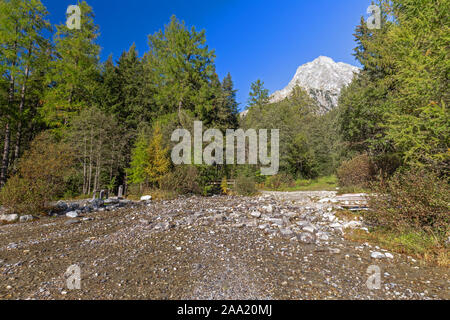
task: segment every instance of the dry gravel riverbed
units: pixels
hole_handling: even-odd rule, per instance
[[[392,254],[368,244],[352,243],[342,238],[346,228],[364,228],[360,221],[341,221],[333,214],[339,205],[332,201],[336,194],[327,192],[303,192],[299,193],[265,193],[262,197],[248,198],[239,197],[181,198],[172,201],[150,202],[135,207],[87,214],[76,219],[64,218],[44,218],[34,222],[0,226],[0,299],[252,299],[449,299],[450,282],[448,269],[423,265],[407,256]],[[79,265],[81,272],[81,290],[68,290],[64,273],[70,265]],[[366,283],[369,277],[366,270],[374,264],[381,269],[381,289],[369,290]]]

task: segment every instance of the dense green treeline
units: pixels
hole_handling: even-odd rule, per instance
[[[280,173],[289,175],[294,179],[310,179],[333,174],[337,168],[339,155],[337,146],[338,137],[335,123],[337,114],[334,112],[321,116],[317,105],[303,89],[296,87],[289,98],[277,103],[269,103],[268,90],[263,88],[263,83],[259,80],[252,85],[249,101],[249,109],[247,114],[241,121],[241,126],[245,129],[280,129]]]
[[[388,175],[400,167],[428,167],[447,175],[449,166],[449,115],[447,107],[449,100],[449,90],[448,86],[450,62],[448,46],[450,38],[448,19],[450,5],[448,1],[395,0],[397,1],[382,1],[380,5],[383,9],[383,21],[381,30],[369,30],[364,22],[357,28],[355,36],[358,45],[355,51],[355,57],[363,67],[362,71],[349,87],[345,89],[341,97],[339,113],[340,132],[349,150],[360,153],[367,152],[374,160],[379,170]]]
[[[449,185],[450,141],[449,87],[450,55],[448,46],[450,39],[448,15],[450,2],[445,0],[385,0],[378,2],[382,10],[382,29],[369,30],[363,20],[356,30],[355,36],[357,43],[354,55],[364,68],[350,86],[343,90],[339,103],[338,114],[339,131],[348,159],[338,171],[341,180],[351,181],[350,177],[381,195],[372,197],[371,209],[365,216],[377,231],[376,235],[385,243],[387,238],[416,239],[405,245],[415,248],[426,247],[427,255],[436,256],[439,264],[448,265],[449,252],[446,248],[450,230],[450,189]],[[399,244],[394,241],[395,245],[402,248],[406,243]],[[372,180],[379,180],[375,185]]]
[[[161,149],[168,146],[171,133],[176,127],[191,127],[194,119],[203,121],[205,125],[220,128],[236,128],[238,124],[238,109],[231,74],[220,80],[215,70],[215,54],[206,44],[205,32],[189,28],[173,16],[164,29],[148,37],[149,50],[141,58],[133,45],[115,62],[111,56],[104,64],[99,59],[100,47],[96,42],[100,29],[95,23],[95,16],[91,7],[84,1],[78,3],[81,10],[81,28],[71,30],[64,24],[52,27],[46,19],[48,12],[39,0],[2,0],[0,4],[1,83],[0,90],[2,137],[1,142],[2,150],[0,183],[3,187],[9,178],[17,174],[16,168],[20,158],[33,140],[43,131],[48,131],[61,143],[68,144],[74,152],[74,170],[66,178],[66,196],[87,195],[102,188],[116,190],[119,185],[138,183],[152,184],[152,173],[138,165],[139,152],[144,157],[142,161],[148,162],[149,153],[140,151],[149,147],[155,124],[159,123],[164,133]]]

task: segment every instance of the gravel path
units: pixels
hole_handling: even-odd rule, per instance
[[[336,193],[322,192],[266,193],[262,197],[250,198],[235,197],[181,198],[171,201],[154,202],[131,208],[124,208],[116,211],[87,214],[77,219],[59,218],[44,218],[35,222],[0,226],[0,299],[251,299],[449,299],[450,283],[448,269],[424,265],[406,256],[395,254],[391,256],[386,250],[344,240],[343,233],[348,228],[365,228],[361,221],[341,221],[333,215],[338,205],[326,199],[334,197]],[[64,274],[68,267],[76,264],[81,269],[81,290],[68,290]],[[381,286],[379,290],[369,290],[366,284],[368,279],[367,268],[374,265],[381,269]],[[382,259],[373,259],[374,253],[381,253]]]

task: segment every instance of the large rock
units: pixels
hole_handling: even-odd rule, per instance
[[[66,217],[71,218],[75,218],[79,217],[79,215],[76,211],[73,211],[66,213]]]
[[[34,217],[31,215],[25,215],[20,217],[20,222],[24,223],[26,222],[30,222],[34,220]]]
[[[0,216],[0,221],[7,223],[13,223],[19,221],[19,215],[15,214],[5,214]]]
[[[386,257],[383,253],[377,252],[372,252],[371,254],[371,258],[374,259],[385,259]]]
[[[58,201],[56,205],[56,209],[61,212],[64,212],[68,210],[69,206],[66,202],[62,201]]]
[[[152,196],[148,195],[144,196],[143,196],[139,199],[142,201],[150,201],[152,200]]]
[[[104,201],[100,199],[94,199],[96,200],[92,200],[91,203],[95,211],[96,210],[97,210],[104,205]]]
[[[385,257],[389,259],[394,259],[394,255],[390,253],[386,252],[385,254],[384,252]]]

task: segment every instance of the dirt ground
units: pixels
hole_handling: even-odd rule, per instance
[[[375,251],[386,252],[381,248],[373,248],[368,244],[354,243],[344,240],[342,233],[327,220],[333,207],[317,202],[330,194],[300,194],[284,197],[272,193],[258,198],[224,197],[201,198],[195,197],[149,203],[138,207],[88,214],[76,219],[62,218],[43,218],[34,222],[0,226],[0,299],[149,299],[153,300],[178,299],[277,299],[298,300],[321,299],[449,299],[450,282],[448,269],[421,264],[410,257],[395,254],[392,259],[375,259],[370,255]],[[81,290],[69,290],[64,272],[73,264],[81,269]],[[366,270],[375,264],[381,271],[381,288],[370,290],[367,285],[369,275]],[[316,230],[312,241],[305,241],[301,236],[305,218]],[[328,235],[320,241],[318,231]]]

